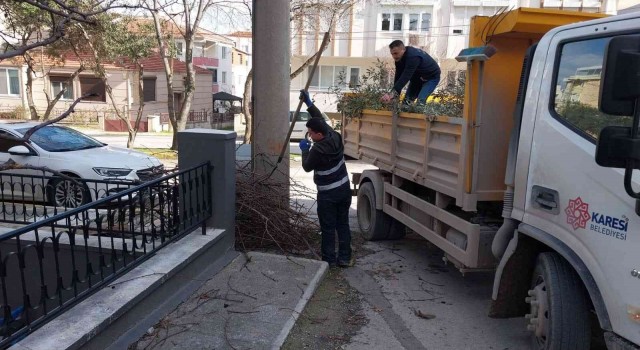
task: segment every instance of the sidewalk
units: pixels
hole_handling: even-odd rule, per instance
[[[297,318],[314,292],[327,271],[327,264],[320,261],[254,252],[245,255],[241,254],[221,271],[211,278],[195,293],[175,310],[165,317],[141,339],[136,346],[132,345],[129,349],[264,349],[277,349],[284,343]]]

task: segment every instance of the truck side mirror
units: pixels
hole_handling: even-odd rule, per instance
[[[638,134],[640,121],[640,35],[626,35],[612,38],[607,45],[602,73],[602,82],[600,86],[599,107],[602,112],[612,115],[625,116],[633,116],[632,127],[611,126],[603,128],[598,139],[596,151],[596,163],[604,167],[625,168],[624,184],[626,192],[635,199],[640,199],[640,193],[633,190],[632,185],[632,173],[634,169],[640,169],[640,138]],[[640,200],[636,206],[636,212],[640,214]]]
[[[640,96],[640,35],[626,35],[612,38],[609,42],[605,51],[605,57],[602,72],[602,82],[600,86],[599,99],[599,107],[602,112],[612,115],[623,116],[629,116],[634,115],[635,100]]]

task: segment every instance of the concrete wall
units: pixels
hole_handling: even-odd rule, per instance
[[[35,247],[37,242],[26,239],[21,239],[21,248],[24,252],[24,260],[25,266],[24,273],[26,289],[31,299],[31,303],[36,307],[41,297],[41,287],[40,275],[42,271],[49,296],[52,297],[56,296],[57,281],[55,253],[51,242],[43,243],[43,263],[40,265]],[[7,297],[9,304],[14,309],[24,304],[20,272],[18,265],[18,255],[7,256],[11,252],[17,252],[16,239],[11,239],[0,244],[0,251],[6,260],[7,275],[5,281],[7,288]],[[62,240],[67,242],[59,245],[60,249],[57,254],[62,282],[61,293],[61,301],[65,302],[73,297],[74,289],[63,290],[72,286],[72,251],[68,243],[67,235],[62,234]],[[74,257],[79,279],[87,279],[87,283],[80,283],[76,285],[78,294],[89,288],[89,278],[94,285],[100,281],[100,275],[90,277],[85,275],[87,271],[87,262],[84,249],[84,238],[79,234],[75,239],[77,246]],[[100,260],[100,250],[96,247],[90,246],[87,250],[89,260],[96,272],[99,272]],[[103,248],[102,253],[107,260],[106,264],[111,264],[110,257],[111,249]],[[43,314],[39,311],[30,311],[30,317],[36,318]],[[57,306],[60,300],[47,301],[50,310],[53,306]],[[102,269],[105,276],[109,275],[112,271],[111,267]],[[123,262],[115,262],[116,269],[122,268]],[[119,259],[121,259],[122,250],[116,250]],[[26,248],[32,244],[31,248]]]

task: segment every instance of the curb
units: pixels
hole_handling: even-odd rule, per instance
[[[301,298],[291,314],[290,318],[284,325],[282,330],[276,339],[272,347],[273,350],[277,350],[280,349],[286,340],[289,334],[306,305],[315,292],[318,286],[328,271],[328,264],[323,261],[315,275],[305,290]]]

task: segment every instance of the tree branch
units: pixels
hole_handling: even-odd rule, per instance
[[[64,36],[64,25],[68,22],[68,18],[66,18],[57,25],[53,35],[48,38],[44,40],[27,45],[21,47],[4,53],[0,53],[0,61],[12,57],[24,55],[28,51],[35,48],[48,45],[53,43],[57,41]]]
[[[82,100],[88,97],[97,96],[97,94],[93,92],[83,95],[74,101],[68,109],[63,113],[59,116],[55,118],[42,123],[30,129],[26,132],[22,138],[16,138],[6,137],[2,134],[0,134],[0,138],[2,138],[25,142],[29,140],[32,135],[37,131],[42,128],[60,121],[62,120],[71,114],[75,112],[74,109],[77,104]]]

